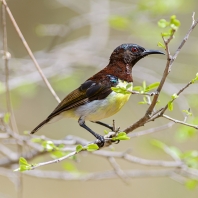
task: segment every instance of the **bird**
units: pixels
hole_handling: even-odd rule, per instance
[[[98,121],[111,116],[118,112],[129,99],[131,94],[130,93],[126,94],[116,92],[112,90],[112,87],[128,87],[132,88],[133,80],[132,73],[132,69],[135,64],[141,59],[149,55],[154,54],[164,54],[163,52],[156,50],[149,50],[142,47],[136,44],[130,43],[126,43],[119,46],[113,51],[110,57],[109,64],[104,68],[100,71],[88,79],[83,83],[76,89],[70,93],[63,99],[49,116],[30,132],[33,134],[37,131],[44,125],[64,117],[71,118],[77,118],[80,126],[89,132],[98,139],[98,146],[101,147],[105,144],[105,140],[103,136],[95,132],[86,125],[85,121],[90,121],[101,125],[113,130],[113,127],[100,121]]]

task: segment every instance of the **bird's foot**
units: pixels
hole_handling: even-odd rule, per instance
[[[103,147],[105,143],[105,140],[103,136],[97,134],[96,138],[97,138],[96,144],[97,144],[99,148]]]

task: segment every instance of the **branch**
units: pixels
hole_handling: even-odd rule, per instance
[[[128,180],[128,177],[125,173],[120,167],[119,165],[113,157],[109,157],[108,159],[113,168],[115,172],[118,176],[124,183],[128,185],[129,184],[127,178]]]
[[[198,130],[198,125],[195,125],[189,124],[184,121],[180,121],[175,119],[163,114],[162,117],[163,117],[174,122],[174,123],[178,123],[186,126],[191,127],[197,130]]]
[[[37,170],[33,170],[35,171],[28,171],[24,172],[24,174],[35,177],[42,178],[56,179],[69,180],[79,181],[79,180],[83,181],[92,180],[96,180],[113,179],[118,177],[118,175],[114,172],[116,171],[110,171],[93,173],[83,174],[73,174],[65,172],[53,171]],[[136,178],[155,177],[169,177],[173,175],[171,174],[174,174],[175,169],[163,170],[159,170],[153,169],[155,170],[134,170],[124,171],[124,174],[128,176],[130,178]]]
[[[59,98],[56,94],[49,82],[43,73],[41,69],[32,52],[30,48],[18,26],[8,6],[5,0],[2,0],[2,2],[5,7],[9,17],[10,17],[10,19],[17,33],[21,40],[29,55],[33,61],[41,77],[45,83],[51,93],[55,98],[58,102],[59,103],[60,103],[60,99]]]
[[[11,116],[11,122],[12,130],[17,133],[18,133],[18,130],[15,117],[14,115],[14,111],[13,111],[11,99],[9,85],[9,67],[8,63],[10,58],[11,58],[11,54],[8,52],[7,39],[7,35],[6,20],[5,7],[6,6],[2,5],[2,16],[3,32],[3,51],[4,55],[3,56],[5,68],[5,78],[6,96],[6,102],[8,114],[9,112]]]

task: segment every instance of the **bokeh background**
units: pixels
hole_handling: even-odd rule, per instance
[[[22,1],[16,0],[7,2],[21,30],[44,73],[61,99],[68,93],[89,77],[107,65],[110,54],[117,46],[123,43],[136,43],[146,48],[160,50],[156,43],[162,42],[160,34],[163,30],[157,26],[158,20],[164,18],[168,20],[171,15],[176,15],[181,22],[181,26],[170,46],[171,53],[175,51],[191,25],[193,10],[198,14],[198,2],[194,0],[148,0],[70,0],[34,0]],[[124,197],[139,197],[166,198],[184,197],[194,198],[198,197],[198,189],[190,190],[184,185],[169,178],[158,177],[136,178],[130,179],[130,185],[124,184],[119,178],[106,180],[92,181],[69,181],[44,179],[27,176],[23,176],[23,194],[25,198],[62,197]],[[7,16],[8,47],[12,57],[9,63],[10,71],[10,84],[12,100],[17,123],[20,133],[32,129],[50,113],[56,107],[57,103],[46,87],[34,66],[10,21]],[[149,142],[153,139],[157,139],[167,144],[176,146],[183,151],[198,149],[198,136],[194,130],[187,131],[175,124],[172,128],[126,141],[114,146],[115,151],[125,151],[130,148],[133,155],[148,159],[156,159],[171,160],[170,157]],[[195,76],[198,70],[197,60],[198,48],[198,30],[195,29],[177,59],[168,78],[161,96],[159,107],[163,106],[170,100],[170,96]],[[140,61],[133,69],[134,82],[135,86],[141,85],[144,79],[149,84],[160,80],[166,63],[166,57],[154,55]],[[44,127],[37,133],[55,139],[62,139],[67,135],[71,134],[82,137],[88,140],[93,140],[93,137],[79,126],[76,120],[65,119]],[[144,114],[147,106],[137,104],[143,98],[138,95],[133,95],[125,107],[116,115],[103,121],[107,123],[112,123],[112,119],[116,120],[117,125],[123,128],[134,122]],[[184,117],[182,110],[191,107],[194,116],[189,121],[195,120],[198,115],[197,84],[193,84],[178,100],[173,111],[168,114],[181,121]],[[83,173],[104,171],[113,169],[107,161],[99,157],[87,155],[78,155],[78,161],[68,160],[79,172]],[[17,197],[16,189],[12,182],[6,177],[0,176],[0,197]],[[1,58],[0,63],[0,112],[6,112],[6,104],[4,84],[4,63]],[[151,168],[118,160],[121,167],[125,170],[143,170]],[[41,169],[67,171],[64,166],[65,162],[44,167]],[[137,130],[141,130],[162,125],[168,122],[162,118]],[[105,128],[89,123],[87,124],[92,128],[102,134]],[[50,159],[49,154],[35,159],[32,163],[45,161]],[[0,49],[2,49],[2,30],[1,33]]]

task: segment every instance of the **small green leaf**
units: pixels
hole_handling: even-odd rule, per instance
[[[143,81],[143,82],[142,86],[143,84],[142,88],[143,86],[143,91],[147,90],[146,89],[146,81]]]
[[[28,166],[24,165],[20,165],[19,170],[21,172],[29,170],[31,170],[31,165],[26,165]]]
[[[134,89],[132,90],[137,91],[142,91],[144,89],[140,86],[136,86],[132,88]]]
[[[173,34],[170,32],[163,32],[162,35],[163,37],[170,36]]]
[[[165,49],[166,49],[165,45],[160,42],[158,42],[157,46],[162,48]]]
[[[173,100],[174,99],[175,99],[179,97],[176,93],[171,96]]]
[[[177,30],[178,28],[175,24],[171,24],[170,26],[173,30]]]
[[[87,146],[87,151],[91,151],[90,152],[98,150],[99,148],[97,144],[91,144]]]
[[[196,83],[194,82],[198,81],[198,73],[197,73],[195,78],[191,80],[192,83]]]
[[[151,143],[152,145],[157,147],[163,150],[165,149],[166,145],[166,144],[158,140],[154,139],[150,141],[152,142]]]
[[[29,165],[26,159],[22,157],[20,157],[19,160],[19,165]]]
[[[198,180],[192,179],[190,179],[186,181],[185,185],[188,189],[192,190],[195,189],[195,188],[198,184]]]
[[[76,151],[77,153],[81,151],[82,149],[83,151],[83,146],[79,144],[79,145],[76,146]]]
[[[112,140],[116,141],[119,140],[128,140],[131,138],[128,136],[127,135],[125,132],[120,132],[117,136],[112,138]]]
[[[125,89],[127,88],[121,87],[111,87],[112,90],[117,93],[121,93],[125,95],[125,94],[129,94],[131,93],[127,90]]]
[[[132,86],[131,82],[130,84],[129,82],[126,86],[126,89],[130,89]]]
[[[171,101],[169,102],[168,103],[168,107],[169,111],[172,111],[173,109],[173,102]]]
[[[67,171],[73,173],[78,172],[78,170],[74,165],[74,164],[70,162],[66,162],[63,164],[63,168]]]
[[[124,30],[128,28],[129,26],[130,21],[125,17],[119,16],[112,16],[109,20],[110,26],[116,29],[120,30]]]
[[[192,113],[187,110],[181,110],[187,114],[185,115],[192,116]]]
[[[57,159],[55,158],[60,158],[66,155],[66,152],[58,150],[54,151],[51,153],[52,158]]]
[[[153,83],[147,86],[145,92],[149,92],[149,91],[154,89],[158,87],[160,83],[158,82],[154,82],[156,83]]]
[[[172,15],[170,18],[171,22],[176,19],[176,15]]]
[[[144,101],[140,101],[140,102],[137,103],[139,104],[146,104],[148,103]]]
[[[168,22],[164,19],[160,19],[158,22],[158,26],[162,28],[164,28],[168,26],[169,22]]]
[[[181,25],[179,20],[175,18],[177,17],[174,15],[170,17],[170,25],[171,23],[170,27],[173,23],[175,26],[176,28],[177,26],[177,28]]]
[[[177,27],[179,27],[181,24],[179,20],[175,19],[173,22],[173,24]]]
[[[44,147],[47,151],[58,150],[58,147],[55,146],[53,142],[48,140],[49,141],[43,141],[42,143],[43,149]]]
[[[117,140],[129,140],[131,138],[128,136],[121,136],[117,138],[115,139]]]
[[[13,171],[21,171],[22,172],[27,170],[31,170],[32,166],[32,165],[28,163],[26,159],[22,157],[20,157],[19,160],[19,168],[18,168]]]
[[[105,135],[109,133],[108,132],[107,130],[104,130],[104,133]]]
[[[4,123],[7,124],[8,124],[10,120],[10,115],[11,117],[10,113],[6,113],[3,118]]]

